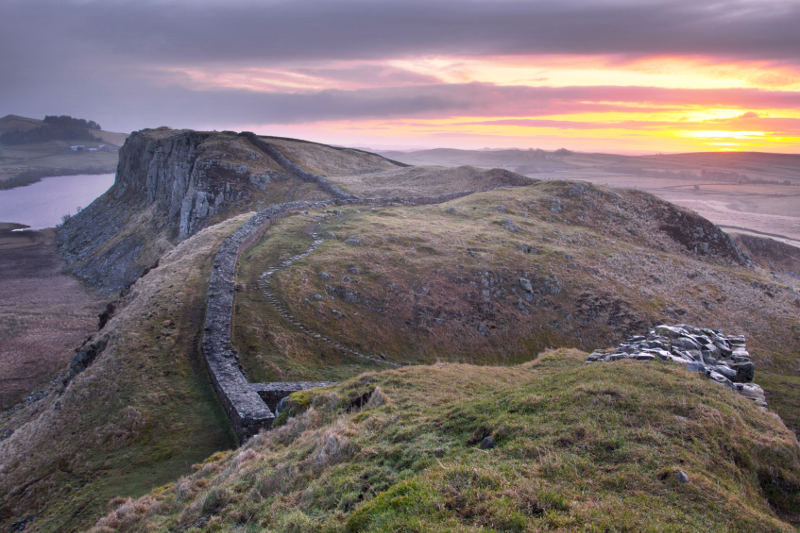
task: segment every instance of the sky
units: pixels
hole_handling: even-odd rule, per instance
[[[97,121],[107,130],[126,132],[147,127],[241,130],[368,148],[533,148],[622,153],[658,153],[735,150],[800,153],[800,0],[290,0],[0,0],[0,115],[15,114],[40,118],[47,114],[65,114]]]

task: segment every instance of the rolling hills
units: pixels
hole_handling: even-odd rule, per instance
[[[468,167],[414,167],[370,153],[289,139],[220,132],[156,129],[133,133],[122,150],[115,187],[60,228],[58,241],[71,271],[117,300],[99,330],[77,350],[70,366],[39,399],[0,414],[0,525],[44,531],[96,530],[441,530],[636,529],[647,519],[653,530],[740,530],[789,531],[799,523],[800,455],[795,433],[800,427],[800,278],[790,253],[757,238],[738,242],[697,214],[644,193],[568,181],[537,181],[512,172]],[[331,380],[341,384],[292,394],[275,430],[258,435],[233,452],[235,441],[206,374],[200,349],[208,279],[218,247],[259,208],[296,200],[328,200],[325,208],[296,210],[274,221],[238,261],[232,335],[249,381]],[[622,362],[583,366],[587,354],[661,322],[684,322],[745,336],[773,414],[702,377],[665,363]],[[418,205],[407,198],[465,191],[476,191],[460,198]]]
[[[800,219],[797,208],[800,196],[800,155],[751,152],[721,152],[627,156],[612,154],[574,152],[562,149],[551,152],[540,150],[469,150],[435,149],[409,152],[390,151],[384,153],[388,157],[416,165],[472,165],[479,168],[501,167],[536,179],[578,179],[600,185],[643,190],[668,201],[689,208],[728,230],[769,236],[796,246],[800,245]]]

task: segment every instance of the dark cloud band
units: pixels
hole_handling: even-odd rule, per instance
[[[254,1],[246,0],[219,2],[193,1],[164,2],[155,0],[123,1],[8,0],[0,6],[1,33],[34,49],[47,46],[41,36],[60,43],[58,54],[90,51],[149,62],[292,62],[330,59],[398,57],[422,54],[530,54],[553,53],[641,55],[662,54],[698,54],[770,59],[796,59],[800,44],[800,3],[789,0],[735,0],[704,2],[628,0],[490,1],[407,0],[400,2],[353,0]]]

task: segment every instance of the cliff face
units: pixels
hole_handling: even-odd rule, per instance
[[[90,284],[110,293],[125,288],[155,263],[166,250],[210,224],[239,213],[294,199],[324,199],[330,196],[315,183],[302,179],[283,167],[244,136],[231,133],[201,132],[163,129],[145,130],[131,134],[121,150],[115,183],[103,196],[66,222],[58,231],[59,247],[73,273]]]
[[[59,247],[71,272],[92,285],[107,292],[115,292],[128,286],[152,266],[165,251],[207,226],[243,212],[260,210],[270,205],[294,201],[315,201],[333,198],[354,200],[354,193],[364,196],[431,196],[528,183],[529,179],[499,170],[455,169],[455,173],[434,169],[417,169],[367,152],[290,139],[257,136],[248,132],[203,132],[160,128],[132,133],[120,151],[115,184],[100,198],[65,223],[58,231]]]

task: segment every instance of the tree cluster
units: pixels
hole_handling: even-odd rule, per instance
[[[46,116],[40,126],[26,131],[18,130],[9,131],[0,135],[0,143],[9,144],[23,144],[56,140],[65,140],[102,141],[89,130],[101,130],[100,125],[94,121],[76,118],[66,115],[56,116]]]

